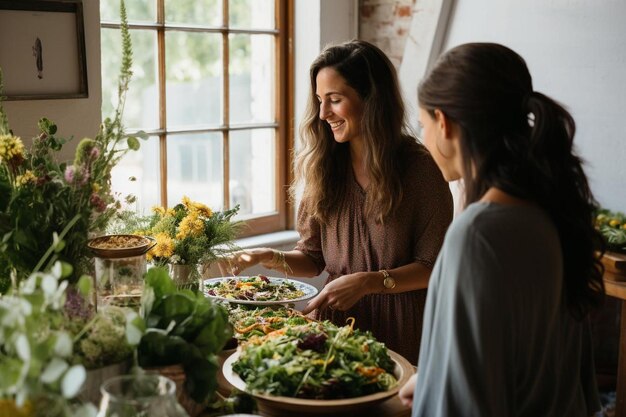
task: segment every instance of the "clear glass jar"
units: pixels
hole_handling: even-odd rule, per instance
[[[176,400],[176,387],[173,381],[160,375],[148,374],[139,375],[129,375],[114,377],[105,381],[101,388],[102,397],[97,417],[124,417],[128,416],[139,417],[190,417]]]
[[[96,257],[95,262],[97,297],[97,306],[112,305],[130,307],[139,307],[141,296],[143,289],[143,278],[147,270],[146,255],[141,255],[123,258],[104,258]]]

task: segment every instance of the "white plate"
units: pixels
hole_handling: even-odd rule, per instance
[[[277,412],[281,415],[292,415],[296,412],[300,415],[318,415],[344,413],[348,412],[352,413],[377,403],[385,401],[397,394],[400,389],[414,372],[413,366],[402,356],[388,349],[389,355],[395,364],[394,375],[398,381],[397,385],[390,390],[353,398],[344,399],[320,400],[258,394],[247,391],[245,382],[232,370],[232,365],[239,357],[241,351],[238,350],[227,358],[223,364],[222,371],[225,378],[231,385],[240,390],[249,393],[256,399],[260,406]]]
[[[278,284],[285,282],[288,282],[304,293],[302,296],[293,299],[275,300],[260,301],[252,300],[244,300],[234,299],[211,295],[207,293],[207,287],[226,280],[234,280],[251,278],[251,276],[240,276],[234,277],[221,277],[204,280],[204,295],[207,297],[228,302],[230,303],[256,305],[267,305],[288,304],[306,300],[314,297],[318,291],[314,286],[298,281],[292,279],[284,278],[267,277],[271,283]]]

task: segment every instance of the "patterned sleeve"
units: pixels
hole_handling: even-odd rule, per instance
[[[310,257],[318,268],[317,274],[319,275],[325,268],[325,264],[321,242],[321,224],[310,213],[308,206],[304,200],[299,205],[297,217],[297,230],[300,236],[300,238],[295,247],[295,249]]]
[[[429,155],[420,161],[419,177],[415,180],[418,191],[421,221],[417,222],[416,238],[413,253],[414,260],[432,268],[442,246],[444,237],[453,217],[453,201],[448,183],[444,180],[439,170]]]

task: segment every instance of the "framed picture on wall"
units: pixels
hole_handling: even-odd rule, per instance
[[[0,0],[0,68],[3,74],[3,96],[9,100],[84,98],[88,97],[87,71],[82,0]]]

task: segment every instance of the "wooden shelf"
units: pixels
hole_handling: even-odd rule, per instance
[[[613,252],[606,252],[602,258],[602,262],[605,267],[605,271],[618,275],[612,278],[620,278],[620,274],[622,279],[617,279],[622,281],[626,281],[626,254],[617,253]]]

